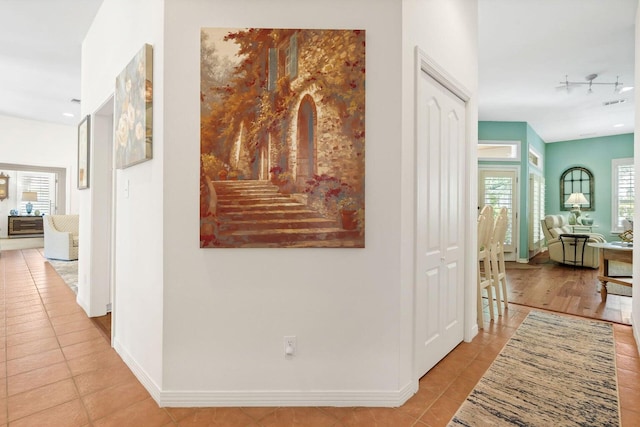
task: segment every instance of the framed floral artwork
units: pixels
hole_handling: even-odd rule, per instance
[[[152,158],[152,120],[153,116],[152,101],[153,96],[152,75],[152,45],[145,44],[116,79],[115,102],[115,112],[116,166],[119,170],[143,162]]]

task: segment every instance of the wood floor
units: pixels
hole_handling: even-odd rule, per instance
[[[590,268],[569,266],[550,261],[546,251],[534,257],[528,264],[507,263],[507,275],[509,302],[516,304],[613,322],[631,325],[631,297],[610,294],[604,302],[601,297],[597,277],[598,270]]]

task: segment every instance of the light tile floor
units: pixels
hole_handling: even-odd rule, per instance
[[[75,302],[75,296],[36,249],[2,251],[0,258],[0,414],[0,425],[19,426],[257,426],[423,426],[442,426],[446,424],[531,309],[515,305],[511,305],[506,315],[497,322],[485,323],[485,329],[470,343],[462,343],[421,379],[418,393],[400,408],[159,408],[94,325]],[[623,426],[640,426],[640,361],[630,326],[614,325],[616,342]]]

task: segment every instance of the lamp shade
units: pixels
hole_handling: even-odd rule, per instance
[[[25,201],[31,202],[36,201],[38,201],[37,194],[37,192],[26,191],[22,193],[22,200]]]
[[[566,200],[565,204],[570,205],[582,205],[587,204],[589,203],[583,193],[571,193],[571,194],[567,200]]]

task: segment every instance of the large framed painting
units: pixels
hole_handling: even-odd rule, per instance
[[[316,247],[363,248],[365,238],[365,30],[266,29],[258,28],[202,28],[201,33],[200,248],[280,247],[295,248]]]
[[[153,74],[152,59],[152,45],[145,44],[116,79],[115,99],[116,149],[116,167],[122,169],[143,162],[152,158],[152,149],[153,89],[152,78]]]
[[[85,189],[89,188],[89,176],[90,154],[90,115],[87,115],[78,126],[78,161],[77,167],[78,173],[77,182],[78,189]]]

